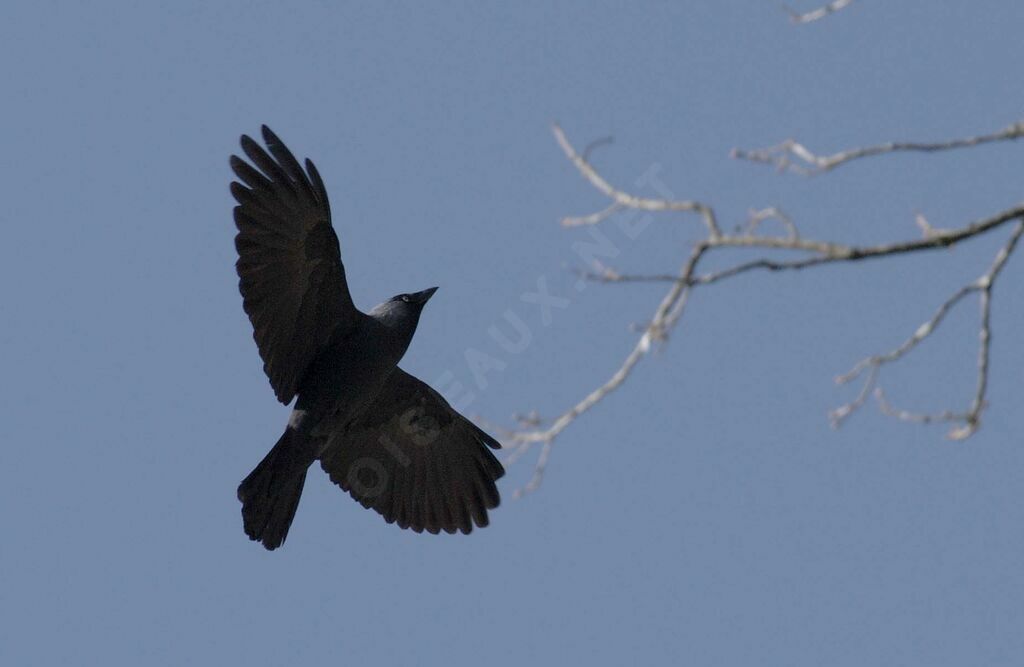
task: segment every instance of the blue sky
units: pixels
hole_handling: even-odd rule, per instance
[[[5,91],[0,321],[4,439],[0,491],[5,528],[0,554],[0,664],[362,664],[1007,665],[1024,654],[1024,452],[1019,411],[1024,355],[1014,343],[1023,327],[1021,257],[1013,258],[995,292],[991,403],[981,431],[966,443],[947,442],[942,427],[907,426],[867,409],[833,432],[824,414],[853,396],[831,380],[861,357],[901,343],[948,294],[986,269],[1002,235],[928,255],[789,275],[754,274],[698,292],[669,344],[643,362],[627,385],[563,434],[539,492],[514,502],[510,493],[531,477],[530,458],[510,468],[491,527],[467,537],[415,535],[386,525],[313,471],[286,547],[269,554],[243,535],[234,488],[276,439],[287,418],[265,379],[236,287],[228,161],[240,134],[269,123],[298,155],[314,158],[326,182],[355,302],[365,309],[395,293],[439,285],[402,367],[430,381],[447,376],[476,389],[468,411],[500,422],[533,408],[550,417],[570,405],[614,371],[662,295],[662,286],[595,286],[574,292],[575,243],[589,238],[556,222],[606,205],[560,154],[548,127],[556,119],[578,145],[612,134],[593,162],[610,181],[631,188],[654,164],[674,195],[712,203],[724,225],[740,222],[750,207],[782,206],[808,235],[860,244],[913,237],[916,211],[945,228],[989,215],[1021,201],[1022,149],[1013,143],[933,156],[887,156],[808,180],[728,159],[730,148],[763,146],[794,135],[821,152],[897,138],[931,140],[996,130],[1021,118],[1021,3],[861,3],[816,24],[795,28],[774,2],[640,3],[176,3],[165,8],[16,2],[0,24],[0,83]],[[929,342],[881,378],[891,400],[922,411],[966,406],[973,390],[978,308],[964,304]],[[691,218],[660,215],[634,241],[609,225],[622,271],[674,272],[701,231]],[[531,327],[532,343],[518,355],[503,353],[487,332],[511,308]],[[520,299],[541,280],[571,301],[545,324],[540,309]],[[482,389],[465,363],[468,349],[501,359]]]

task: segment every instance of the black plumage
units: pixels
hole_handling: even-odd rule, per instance
[[[283,544],[296,511],[309,465],[318,460],[331,479],[366,507],[379,512],[387,522],[417,531],[463,533],[488,525],[487,510],[497,507],[500,499],[495,483],[504,471],[490,450],[500,444],[452,408],[434,389],[397,367],[414,334],[422,309],[437,288],[399,295],[363,314],[352,302],[323,182],[311,160],[303,167],[273,132],[263,125],[262,134],[269,153],[247,135],[240,142],[249,163],[234,155],[229,162],[239,180],[231,183],[231,191],[238,203],[234,210],[239,286],[266,374],[278,399],[286,404],[298,396],[288,427],[273,448],[238,488],[245,532],[271,550]]]

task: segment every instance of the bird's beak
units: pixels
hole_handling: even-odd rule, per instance
[[[437,290],[439,288],[435,286],[417,293],[413,294],[414,300],[421,305],[426,303]]]

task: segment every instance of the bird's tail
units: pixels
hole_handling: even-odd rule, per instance
[[[270,551],[283,544],[296,512],[303,488],[308,466],[295,465],[292,439],[299,436],[293,429],[287,428],[279,440],[265,457],[238,487],[238,497],[242,504],[242,513],[245,532],[252,540],[259,541]]]

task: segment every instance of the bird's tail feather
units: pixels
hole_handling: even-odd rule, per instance
[[[296,512],[304,485],[307,467],[293,465],[292,439],[297,433],[289,427],[267,455],[243,481],[238,488],[238,497],[242,504],[242,513],[245,532],[252,540],[259,541],[270,551],[283,544]]]

